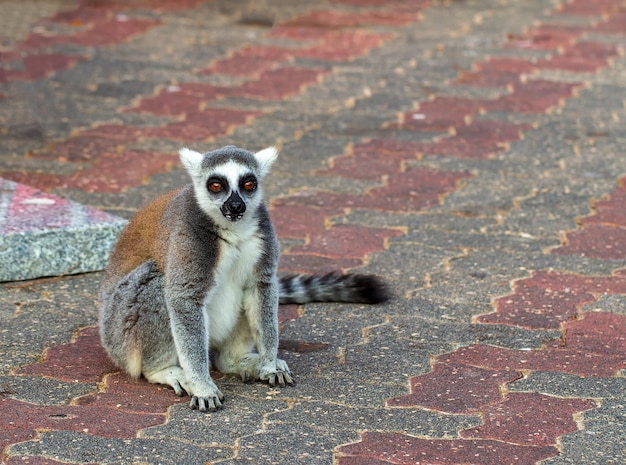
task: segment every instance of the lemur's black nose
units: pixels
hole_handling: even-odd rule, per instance
[[[229,198],[228,198],[226,203],[227,207],[231,214],[239,215],[245,212],[246,208],[245,202],[243,200],[236,191],[233,191]]]
[[[234,200],[229,203],[229,209],[232,213],[237,214],[239,214],[244,213],[246,208],[245,204],[241,201],[238,200]]]

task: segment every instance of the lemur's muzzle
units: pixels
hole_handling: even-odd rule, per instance
[[[235,190],[229,197],[224,203],[221,208],[221,211],[225,218],[229,220],[234,222],[239,220],[242,218],[246,208],[245,203]]]

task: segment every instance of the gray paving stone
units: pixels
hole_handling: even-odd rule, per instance
[[[228,450],[245,432],[263,429],[267,417],[270,413],[288,409],[288,404],[284,401],[280,401],[269,399],[266,393],[272,389],[259,383],[255,384],[245,384],[239,381],[231,381],[227,383],[219,383],[226,397],[223,410],[210,414],[200,414],[196,411],[189,409],[188,404],[175,406],[170,409],[167,424],[148,428],[142,431],[142,438],[163,441],[181,439],[186,443],[195,446],[216,448],[222,446]],[[228,384],[235,385],[241,385],[238,394],[233,394]]]
[[[393,317],[389,324],[373,328],[371,332],[371,339],[380,338],[381,341],[392,341],[394,337],[407,342],[404,350],[397,350],[396,353],[408,355],[406,348],[421,345],[428,347],[430,343],[445,343],[452,344],[457,348],[462,345],[481,344],[496,345],[516,349],[541,348],[543,343],[556,339],[561,335],[557,331],[532,331],[508,325],[498,325],[458,323],[442,318],[431,319],[410,317]]]
[[[614,313],[626,315],[626,296],[622,295],[612,295],[604,294],[599,296],[597,301],[582,307],[582,312],[590,312],[594,311]]]
[[[14,284],[0,284],[0,291],[0,351],[4,354],[0,362],[0,374],[8,374],[12,368],[39,361],[45,348],[69,342],[73,334],[78,328],[97,324],[97,291],[101,276],[96,273],[63,278]]]
[[[236,459],[223,462],[225,464],[241,464],[245,463],[262,464],[288,463],[306,465],[320,465],[325,464],[329,465],[333,463],[332,450],[339,445],[357,440],[359,436],[353,432],[341,431],[325,431],[322,435],[320,430],[307,427],[303,424],[289,424],[273,423],[267,431],[260,432],[240,438]]]
[[[416,408],[386,408],[375,406],[354,407],[342,405],[339,400],[332,400],[326,401],[299,401],[290,409],[273,414],[268,418],[271,432],[273,424],[294,425],[304,424],[308,428],[330,431],[396,431],[412,435],[434,437],[455,437],[458,430],[472,427],[480,424],[481,420],[478,415],[452,415]]]
[[[541,223],[531,223],[532,220],[527,223],[530,227],[525,228],[518,232],[507,234],[500,234],[488,232],[471,232],[467,231],[451,232],[439,230],[413,230],[400,237],[389,239],[393,245],[404,244],[407,249],[419,245],[426,244],[430,247],[438,247],[452,251],[469,249],[473,251],[479,251],[483,249],[496,249],[506,253],[510,251],[517,253],[531,253],[545,250],[546,248],[561,245],[558,236],[558,230],[552,233],[552,237],[544,238],[535,236],[546,236],[535,228],[541,228]],[[556,221],[548,219],[549,224]]]
[[[384,405],[387,399],[407,394],[409,390],[408,383],[408,373],[395,380],[390,377],[377,377],[372,374],[352,368],[350,373],[343,370],[345,351],[338,350],[333,352],[335,360],[315,366],[309,372],[299,371],[299,365],[292,359],[288,360],[296,382],[296,386],[270,390],[267,385],[259,384],[261,392],[265,392],[268,399],[282,400],[292,403],[297,400],[309,401],[313,400],[337,402],[343,405],[356,407],[363,406],[379,407]],[[228,384],[228,389],[234,393],[245,396],[250,387],[235,380],[233,385]],[[428,372],[431,368],[424,363],[422,367],[412,364],[414,372]],[[358,361],[352,355],[350,360]]]
[[[0,375],[0,391],[2,391],[1,397],[15,399],[40,405],[64,405],[69,403],[75,398],[95,392],[98,390],[97,384],[66,382],[50,378],[34,376],[4,376]]]
[[[551,465],[572,464],[620,464],[626,462],[626,455],[624,425],[626,421],[626,401],[622,400],[605,400],[600,408],[583,413],[584,429],[561,438],[565,452],[562,456],[547,460],[543,463]]]
[[[97,463],[101,465],[127,465],[131,463],[148,463],[158,465],[178,465],[182,463],[192,465],[204,465],[208,462],[226,458],[233,455],[232,449],[221,446],[214,448],[201,448],[184,442],[161,439],[128,439],[106,438],[82,433],[67,431],[42,432],[36,441],[24,442],[12,445],[9,450],[9,455],[25,456],[30,455],[41,455],[57,460],[79,463]]]
[[[582,377],[563,373],[547,372],[533,372],[524,378],[508,385],[508,387],[511,391],[522,392],[526,391],[531,392],[540,392],[551,395],[565,397],[623,399],[626,398],[626,378],[621,377],[611,378],[600,378]]]

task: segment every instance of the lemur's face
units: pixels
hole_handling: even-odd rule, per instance
[[[277,155],[277,151],[272,147],[253,153],[232,146],[228,146],[203,155],[199,153],[185,148],[180,151],[181,159],[193,181],[196,198],[202,210],[224,227],[237,222],[247,217],[251,217],[262,201],[261,182]]]
[[[258,183],[257,176],[250,170],[243,166],[231,161],[224,165],[216,167],[214,171],[208,175],[205,187],[210,200],[219,206],[219,210],[224,217],[229,221],[234,222],[241,220],[246,212],[248,205],[255,205],[254,198],[257,193]]]

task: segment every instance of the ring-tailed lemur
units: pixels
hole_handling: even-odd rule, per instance
[[[272,147],[253,153],[231,146],[203,154],[187,149],[180,150],[181,161],[191,177],[192,184],[159,197],[138,213],[123,231],[112,255],[101,288],[100,334],[103,346],[116,364],[136,378],[143,374],[148,381],[170,385],[179,396],[185,391],[192,396],[191,407],[204,411],[221,408],[223,395],[210,377],[209,349],[214,350],[216,367],[220,372],[238,374],[244,380],[264,380],[273,386],[293,383],[290,371],[285,361],[277,358],[278,338],[277,308],[279,303],[302,303],[314,301],[333,301],[377,303],[389,298],[385,285],[372,275],[289,276],[278,280],[279,245],[267,210],[262,201],[261,183],[277,156],[277,150]]]

